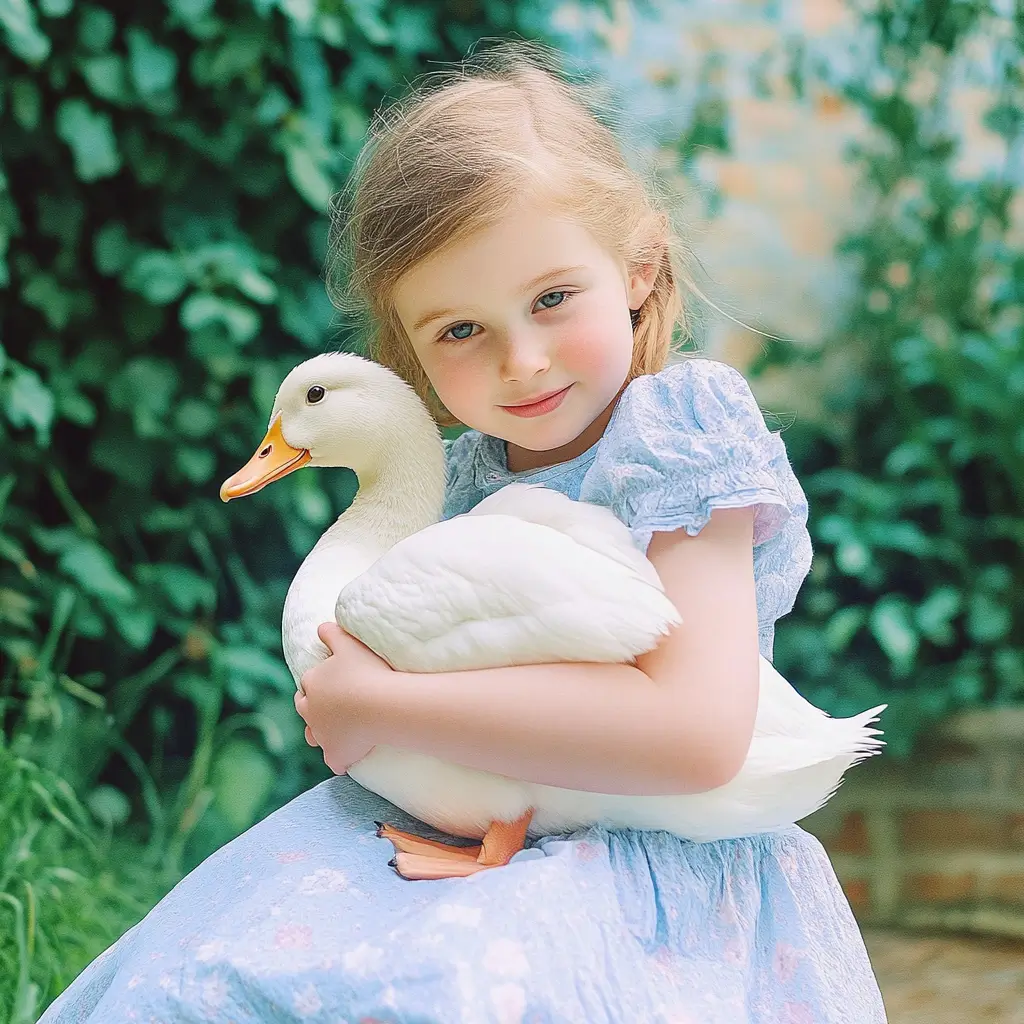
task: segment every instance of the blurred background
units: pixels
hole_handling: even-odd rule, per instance
[[[350,340],[327,300],[322,282],[329,197],[343,184],[374,108],[436,62],[457,58],[479,39],[516,35],[551,41],[608,82],[627,137],[672,188],[699,262],[698,283],[718,309],[695,302],[695,347],[746,372],[809,495],[816,561],[794,612],[778,624],[775,663],[807,697],[837,715],[885,702],[886,755],[854,771],[830,805],[806,823],[825,843],[868,937],[893,1022],[1024,1021],[1024,574],[1024,5],[1018,0],[519,0],[159,0],[143,5],[57,0],[0,0],[0,858],[0,1021],[31,1022],[76,973],[202,858],[327,773],[303,739],[279,645],[282,599],[300,560],[355,492],[351,474],[309,470],[228,509],[217,498],[218,483],[252,455],[280,380],[297,361]]]

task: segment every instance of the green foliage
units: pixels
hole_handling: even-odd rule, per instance
[[[159,881],[152,876],[153,860],[131,863],[139,855],[110,839],[110,829],[124,813],[123,796],[117,789],[96,790],[92,814],[81,804],[67,782],[9,749],[0,735],[0,986],[0,1018],[13,1024],[33,1024],[42,1009],[92,958],[143,914],[160,896]],[[96,817],[106,821],[107,829],[97,826]]]
[[[280,649],[280,613],[288,581],[324,527],[352,499],[352,476],[309,470],[227,510],[218,499],[218,483],[246,461],[261,437],[277,386],[290,367],[315,352],[353,342],[334,322],[322,280],[328,204],[360,146],[372,109],[435,61],[457,58],[477,39],[515,32],[533,35],[549,21],[549,0],[512,4],[481,0],[167,0],[115,9],[82,0],[0,0],[0,567],[0,717],[22,756],[69,782],[92,813],[161,850],[163,877],[171,877],[327,772],[304,743]],[[70,954],[62,971],[36,981],[51,996],[76,961]]]
[[[857,300],[839,335],[810,353],[789,346],[772,350],[766,362],[801,372],[809,366],[838,364],[839,372],[825,372],[825,415],[817,422],[798,422],[785,433],[791,456],[811,502],[816,562],[793,615],[778,624],[777,664],[828,709],[842,714],[884,699],[891,704],[884,723],[890,751],[908,753],[913,739],[937,717],[957,707],[1024,700],[1024,241],[1024,195],[1010,159],[981,173],[963,173],[957,162],[972,143],[953,136],[952,96],[980,73],[965,58],[987,42],[990,55],[988,126],[1019,156],[1022,140],[1024,20],[1000,15],[990,3],[889,0],[862,15],[871,46],[853,76],[837,85],[874,129],[854,153],[871,216],[843,247],[856,270]]]

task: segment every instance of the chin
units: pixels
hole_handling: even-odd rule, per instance
[[[585,423],[576,423],[565,425],[547,424],[539,425],[535,431],[522,431],[520,437],[508,437],[507,440],[521,448],[537,452],[553,451],[569,444],[576,440],[590,425],[593,420],[589,420]]]

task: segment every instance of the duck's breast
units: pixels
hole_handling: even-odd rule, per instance
[[[317,629],[322,623],[335,621],[335,606],[339,593],[349,582],[363,573],[380,557],[381,550],[368,544],[333,543],[329,533],[324,535],[302,563],[289,588],[282,615],[282,641],[286,663],[297,683],[303,673],[325,659],[329,653],[317,636]]]
[[[449,834],[471,839],[481,839],[493,820],[513,821],[531,806],[527,785],[505,777],[460,766],[425,755],[379,746],[349,770],[348,775],[361,785],[383,797],[419,819]]]

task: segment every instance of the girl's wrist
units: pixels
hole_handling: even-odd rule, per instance
[[[432,674],[388,669],[378,674],[364,677],[356,685],[352,700],[356,716],[356,728],[376,744],[416,748],[416,737],[429,727],[431,712],[429,705]]]

